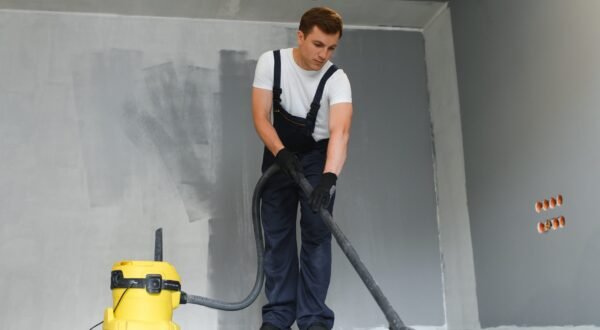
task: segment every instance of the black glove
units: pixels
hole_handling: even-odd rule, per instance
[[[333,173],[327,172],[323,174],[319,183],[314,189],[309,199],[309,203],[311,208],[314,212],[318,212],[322,208],[326,208],[330,205],[331,198],[335,191],[336,187],[337,176]]]
[[[280,169],[282,170],[293,179],[298,173],[302,173],[302,167],[299,160],[294,153],[283,147],[277,154],[275,158],[275,162],[279,165]]]

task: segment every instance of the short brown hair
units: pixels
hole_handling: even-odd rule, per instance
[[[335,11],[326,7],[314,7],[304,13],[300,21],[299,30],[303,32],[305,36],[311,32],[314,26],[316,26],[322,31],[327,34],[337,34],[339,31],[339,38],[343,37],[342,36],[343,25],[341,16]]]

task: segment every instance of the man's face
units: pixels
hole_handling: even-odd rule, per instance
[[[322,31],[315,25],[309,34],[305,35],[302,31],[298,31],[298,47],[301,61],[300,66],[307,70],[320,70],[323,66],[332,56],[337,46],[339,39],[339,32],[335,34],[327,34]]]

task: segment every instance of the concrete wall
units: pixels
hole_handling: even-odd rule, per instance
[[[446,325],[447,330],[467,330],[480,328],[477,301],[469,216],[468,212],[464,165],[464,158],[460,111],[450,11],[445,10],[431,20],[423,32],[425,41],[430,109],[434,147],[434,165],[440,248],[442,260]]]
[[[597,41],[600,29],[597,17],[600,6],[599,1],[519,0],[498,1],[456,0],[451,2],[453,17],[462,114],[467,184],[480,319],[482,327],[511,326],[556,326],[579,325],[600,326],[598,273],[600,269],[597,256],[600,252],[597,188],[600,183],[597,167],[600,162],[600,152],[598,146],[600,70],[600,45]],[[566,217],[567,227],[541,236],[536,231],[536,222],[561,215]],[[565,206],[540,214],[534,212],[534,202],[560,194],[565,198]]]
[[[153,230],[159,226],[165,229],[165,259],[177,266],[186,292],[233,300],[242,297],[253,283],[254,269],[250,221],[250,196],[258,175],[261,148],[250,119],[250,87],[256,58],[265,50],[293,45],[294,25],[204,20],[133,17],[106,15],[0,11],[0,152],[4,161],[0,164],[0,258],[3,262],[0,280],[10,284],[0,305],[0,318],[5,329],[44,329],[87,328],[102,318],[102,309],[110,305],[109,272],[113,262],[124,259],[152,259]],[[421,33],[396,30],[349,29],[335,60],[348,72],[353,84],[356,113],[347,167],[341,177],[335,216],[396,308],[408,324],[439,327],[445,324],[432,158],[432,146],[424,42]],[[384,327],[385,320],[344,258],[336,248],[333,282],[328,300],[337,313],[339,329]],[[240,313],[221,313],[194,306],[182,306],[174,315],[181,328],[244,329],[258,325],[260,302]]]

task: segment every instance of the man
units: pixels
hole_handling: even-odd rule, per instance
[[[297,34],[297,47],[268,52],[262,55],[257,64],[253,86],[252,103],[254,125],[265,147],[262,167],[264,171],[274,163],[278,164],[282,170],[273,176],[267,184],[262,196],[262,215],[265,239],[265,256],[264,265],[266,280],[265,291],[268,302],[262,309],[263,319],[261,330],[289,329],[295,320],[300,330],[325,330],[333,328],[334,314],[325,303],[331,272],[331,233],[318,214],[318,209],[325,208],[332,212],[336,181],[345,161],[352,114],[352,103],[350,83],[345,73],[329,62],[342,35],[342,21],[340,15],[329,8],[320,7],[310,9],[302,16]],[[305,196],[292,178],[298,173],[302,173],[315,188],[311,196]],[[296,239],[296,218],[299,203],[301,212],[300,224],[302,245],[299,260]]]

